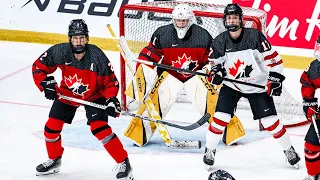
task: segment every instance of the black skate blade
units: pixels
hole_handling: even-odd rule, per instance
[[[120,178],[117,180],[134,180],[134,178],[132,172],[132,168],[129,172],[127,177]]]
[[[44,176],[52,174],[55,174],[59,172],[60,170],[60,168],[58,167],[56,168],[54,168],[48,171],[44,172],[38,172],[37,171],[36,176]]]

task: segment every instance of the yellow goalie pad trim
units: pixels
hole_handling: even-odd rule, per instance
[[[147,144],[149,140],[148,137],[151,138],[146,134],[153,134],[157,127],[155,123],[151,122],[148,123],[150,124],[145,125],[143,124],[144,120],[143,122],[140,118],[132,118],[132,119],[124,133],[124,137],[125,136],[132,140],[135,144],[141,147]],[[153,108],[152,107],[150,103],[154,106],[155,111],[158,111],[155,114],[156,117],[159,116],[158,91],[158,89],[161,84],[168,75],[168,72],[164,71],[159,77],[153,88],[150,93],[150,99],[146,98],[149,108]],[[170,139],[168,140],[168,136],[170,138],[169,133],[165,126],[163,126],[160,130],[160,134],[165,142],[167,143]],[[136,114],[141,115],[146,109],[147,108],[145,103],[142,103],[142,104],[136,113]],[[149,117],[151,117],[150,111],[149,113]],[[151,98],[151,103],[150,101]]]
[[[132,81],[131,82],[125,92],[125,94],[133,99],[137,100],[141,103],[144,98],[144,97],[146,94],[146,81],[143,68],[143,65],[140,65],[135,74]],[[138,96],[139,97],[136,97],[135,92],[137,92]]]

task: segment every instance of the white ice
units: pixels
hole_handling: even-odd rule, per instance
[[[97,140],[93,137],[85,120],[85,113],[82,108],[79,109],[72,125],[65,125],[62,136],[65,149],[60,173],[43,177],[35,177],[35,167],[40,163],[46,161],[47,157],[43,135],[43,130],[52,102],[44,98],[44,94],[39,92],[32,79],[31,66],[35,59],[50,46],[46,45],[6,42],[2,41],[0,45],[0,57],[2,65],[0,69],[0,180],[37,180],[41,179],[56,180],[86,180],[90,179],[103,180],[115,179],[115,173],[111,171],[116,164]],[[284,154],[279,144],[267,133],[257,131],[257,123],[252,120],[252,114],[248,111],[241,111],[237,114],[242,121],[245,127],[249,131],[247,140],[240,145],[228,147],[220,144],[216,156],[215,169],[223,169],[229,172],[238,180],[301,180],[306,174],[303,149],[304,137],[309,125],[288,129],[293,145],[301,156],[300,169],[293,168],[286,162]],[[108,120],[115,132],[121,139],[129,153],[129,157],[133,168],[133,172],[136,180],[176,180],[180,179],[201,180],[207,179],[209,174],[202,162],[204,147],[199,150],[184,150],[170,149],[163,144],[157,133],[146,147],[140,148],[133,146],[131,142],[123,136],[123,132],[129,122],[129,118],[125,117]],[[177,103],[166,118],[190,123],[200,116],[189,105]],[[291,93],[297,100],[301,100],[299,78],[302,70],[296,70],[286,69],[285,73],[287,78],[285,84]],[[197,130],[189,132],[169,129],[175,139],[191,139],[204,141],[207,128],[207,124]],[[112,62],[119,78],[119,54],[114,52],[106,52]],[[55,74],[59,80],[59,72]]]

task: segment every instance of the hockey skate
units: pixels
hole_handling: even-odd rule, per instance
[[[205,163],[207,171],[208,169],[209,171],[212,167],[214,163],[214,161],[216,150],[212,150],[207,148],[205,148],[205,154],[204,152],[203,162]]]
[[[292,145],[290,148],[291,149],[285,150],[284,151],[284,152],[290,165],[294,166],[295,168],[299,168],[299,164],[300,158],[299,156],[293,147]]]
[[[132,172],[132,168],[129,162],[129,160],[127,157],[123,162],[119,163],[114,169],[116,172],[117,170],[116,178],[122,180],[133,180],[134,178]]]
[[[320,180],[320,174],[313,176],[309,175],[302,180]]]
[[[36,167],[37,173],[36,175],[38,176],[52,174],[58,173],[60,171],[61,161],[61,156],[59,157],[54,160],[50,159],[47,161],[41,164]]]

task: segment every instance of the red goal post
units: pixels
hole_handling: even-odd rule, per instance
[[[222,18],[225,5],[207,4],[209,3],[166,1],[158,1],[154,2],[145,2],[134,4],[126,4],[121,7],[119,13],[119,26],[120,36],[125,36],[131,51],[137,58],[139,53],[148,43],[154,31],[159,27],[171,23],[171,14],[174,6],[180,3],[188,3],[193,8],[196,19],[196,23],[207,30],[212,36],[214,38],[219,34],[225,30]],[[302,110],[301,103],[297,102],[284,88],[283,98],[276,99],[275,97],[276,106],[283,105],[283,107],[277,107],[277,110],[286,114],[291,114],[279,117],[285,119],[291,119],[283,123],[289,126],[295,126],[307,123],[306,122]],[[243,7],[243,19],[245,27],[256,28],[265,34],[266,32],[266,13],[262,10]],[[125,92],[127,86],[132,79],[132,71],[131,73],[120,54],[120,61],[121,74],[120,81],[121,87],[121,97],[122,105],[129,110],[139,109],[140,104],[126,96],[124,92]],[[129,65],[135,71],[135,63],[130,61]],[[240,107],[249,108],[248,103],[244,102]],[[189,101],[182,98],[179,101]],[[291,104],[292,108],[287,109]]]

